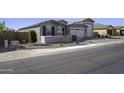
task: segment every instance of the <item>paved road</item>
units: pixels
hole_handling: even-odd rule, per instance
[[[81,49],[76,51],[68,52],[57,54],[46,56],[30,58],[25,59],[21,60],[17,60],[13,61],[0,63],[0,73],[4,73],[23,74],[41,74],[39,73],[46,74],[84,74],[90,73],[93,74],[115,74],[124,73],[124,43],[120,43],[118,44],[106,45],[104,46],[94,47],[87,49]]]

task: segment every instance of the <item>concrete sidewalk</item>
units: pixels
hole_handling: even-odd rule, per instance
[[[89,48],[102,46],[120,43],[124,43],[124,40],[117,40],[119,41],[115,41],[100,43],[96,43],[85,45],[72,46],[68,47],[55,48],[51,49],[53,48],[49,49],[36,49],[22,50],[13,51],[4,53],[0,53],[0,62],[10,61],[14,60],[27,58],[39,56],[43,56],[47,55],[56,54],[68,52],[75,51],[82,49],[88,49]]]
[[[62,47],[60,44],[61,43],[53,44],[47,44],[49,45],[45,44],[47,45],[40,44],[32,45],[34,46],[27,44],[22,44],[21,46],[25,49],[44,49],[48,48],[46,49],[57,48],[64,47],[77,46],[77,43],[75,42],[71,42],[69,43],[63,43]],[[85,41],[85,39],[81,41],[79,41],[79,45],[87,45],[93,43],[103,43],[115,41],[121,40],[122,39],[112,38],[91,38],[87,39]]]

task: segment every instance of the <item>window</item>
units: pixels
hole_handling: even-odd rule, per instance
[[[57,27],[57,35],[63,35],[62,27]]]
[[[43,36],[46,36],[46,26],[43,26]]]
[[[53,36],[55,36],[55,27],[53,26],[51,27],[52,35]]]
[[[51,31],[51,27],[46,27],[46,35],[48,35],[48,36],[52,34]]]
[[[62,27],[57,27],[57,31],[62,31]]]
[[[69,29],[72,30],[84,30],[81,28],[71,28],[73,29]]]

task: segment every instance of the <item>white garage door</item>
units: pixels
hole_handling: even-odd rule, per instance
[[[71,28],[70,30],[70,34],[73,35],[75,35],[83,38],[84,36],[84,30],[82,29],[75,28]]]

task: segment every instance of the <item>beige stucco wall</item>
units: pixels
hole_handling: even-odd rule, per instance
[[[30,30],[35,30],[37,35],[37,42],[40,42],[41,41],[40,32],[40,27],[34,27],[36,28],[32,28],[21,30],[18,31],[21,32],[28,32]]]
[[[115,30],[119,33],[120,33],[120,30]]]
[[[94,30],[94,32],[96,32],[100,34],[101,35],[107,35],[107,30]]]
[[[124,28],[122,28],[116,31],[119,33],[120,36],[120,30],[124,30]]]
[[[107,30],[94,30],[94,32],[97,32],[101,35],[107,35]],[[121,30],[113,30],[113,35],[119,35],[120,31]]]

